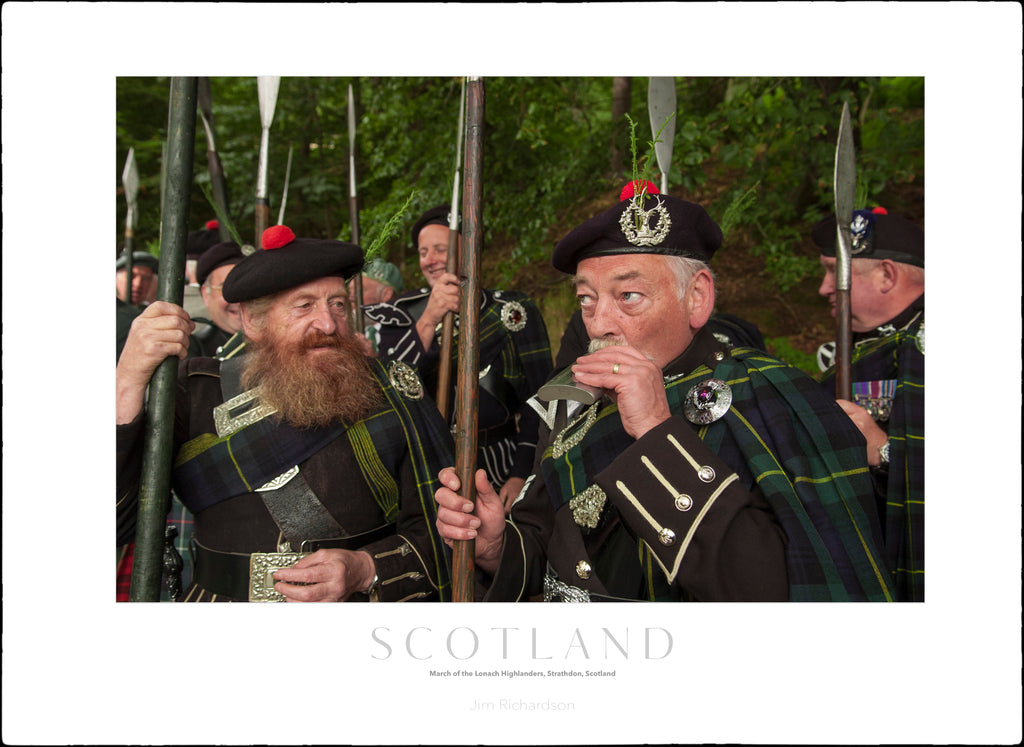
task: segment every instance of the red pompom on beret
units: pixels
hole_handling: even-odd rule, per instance
[[[284,225],[277,225],[266,228],[262,235],[262,248],[265,250],[276,249],[287,245],[295,239],[295,234],[291,229]]]

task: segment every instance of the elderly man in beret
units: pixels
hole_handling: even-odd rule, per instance
[[[134,530],[144,425],[146,384],[155,369],[168,355],[180,358],[176,405],[172,488],[195,516],[195,573],[183,601],[394,601],[446,599],[450,585],[447,553],[434,528],[436,474],[452,457],[451,435],[413,372],[401,363],[385,364],[366,356],[350,329],[346,281],[363,266],[362,249],[341,241],[298,238],[285,226],[274,226],[263,234],[262,249],[240,261],[228,275],[222,290],[226,302],[239,304],[242,327],[248,342],[246,355],[227,359],[185,358],[193,322],[179,306],[158,301],[136,320],[117,369],[118,541],[129,540]]]
[[[244,349],[244,337],[238,303],[229,303],[223,296],[224,282],[231,271],[246,255],[235,241],[218,242],[202,253],[197,262],[195,272],[203,304],[210,319],[190,315],[197,324],[193,337],[199,341],[203,355],[223,359],[237,354]]]
[[[127,258],[123,252],[116,261],[116,356],[120,357],[133,320],[141,313],[143,306],[155,299],[159,262],[158,258],[147,252],[137,251],[132,253],[133,265],[133,275],[129,291],[129,283],[127,277]]]
[[[185,254],[186,258],[185,267],[185,283],[182,306],[193,318],[205,316],[206,312],[200,289],[200,284],[196,276],[198,261],[205,252],[222,241],[219,234],[219,222],[215,220],[209,220],[202,229],[190,231],[186,238]]]
[[[909,220],[880,208],[855,211],[851,227],[850,313],[852,336],[851,377],[854,401],[838,400],[867,440],[867,456],[874,478],[889,564],[900,601],[924,601],[924,232]],[[824,276],[818,292],[832,305],[835,316],[836,294],[836,222],[833,215],[820,221],[812,230],[812,238],[820,250]],[[822,382],[827,392],[835,393],[834,343],[825,343],[819,351],[819,366],[823,369]]]
[[[538,306],[523,292],[482,289],[479,319],[478,459],[508,507],[518,494],[532,468],[540,418],[528,404],[529,399],[551,374],[552,363],[548,333]],[[390,303],[366,308],[367,316],[380,325],[379,356],[404,362],[417,369],[431,393],[437,392],[442,322],[447,312],[458,313],[461,285],[457,276],[447,272],[450,216],[449,205],[441,205],[424,212],[412,227],[411,236],[427,286],[401,295]],[[452,367],[456,366],[457,345],[453,345]],[[451,376],[454,390],[456,376]]]
[[[594,396],[550,402],[534,474],[506,520],[501,502],[481,472],[476,472],[476,506],[462,498],[458,476],[449,468],[440,474],[438,529],[446,541],[474,539],[479,598],[500,601],[540,598],[549,601],[891,600],[892,594],[881,554],[881,538],[861,436],[845,414],[811,377],[758,351],[722,344],[705,328],[714,305],[715,284],[707,264],[721,242],[721,231],[700,205],[655,192],[650,182],[625,189],[620,203],[574,229],[554,248],[553,265],[573,278],[592,350],[570,366],[576,381]]]

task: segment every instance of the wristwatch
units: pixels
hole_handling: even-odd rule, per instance
[[[880,467],[888,467],[890,460],[890,441],[887,439],[885,443],[880,447],[878,449],[881,461]]]
[[[374,602],[379,601],[379,595],[380,581],[379,577],[376,573],[370,585],[365,592],[369,598],[369,601]]]

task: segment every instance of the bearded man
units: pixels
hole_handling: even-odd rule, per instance
[[[570,367],[583,392],[573,395],[569,386],[543,387],[538,394],[549,400],[534,471],[506,521],[502,503],[481,470],[475,475],[476,505],[461,497],[459,476],[447,467],[440,475],[438,530],[447,541],[474,539],[479,598],[496,601],[763,601],[892,600],[862,436],[839,406],[809,376],[755,349],[730,347],[706,328],[715,303],[714,280],[707,263],[722,241],[721,231],[700,205],[655,192],[650,183],[623,191],[622,202],[575,228],[554,248],[553,265],[572,277],[592,349]]]
[[[383,364],[366,356],[363,345],[350,331],[346,281],[363,266],[360,247],[339,241],[296,238],[284,225],[266,230],[261,249],[235,264],[222,289],[226,302],[238,304],[248,353],[225,360],[186,357],[193,322],[180,306],[161,302],[152,305],[134,324],[117,369],[118,542],[130,541],[134,528],[145,417],[145,389],[154,370],[170,354],[181,359],[175,415],[173,489],[195,516],[195,573],[183,601],[394,601],[447,599],[450,582],[446,550],[434,530],[435,475],[452,457],[451,435],[412,370],[399,363]]]

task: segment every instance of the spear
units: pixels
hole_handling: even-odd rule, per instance
[[[138,171],[133,147],[130,147],[122,175],[122,182],[127,203],[124,253],[126,260],[126,279],[125,302],[130,304],[132,300],[134,239],[134,229],[137,223],[137,199],[139,187]]]
[[[670,169],[675,127],[675,116],[677,107],[674,77],[651,77],[649,81],[648,102],[652,133],[664,134],[664,138],[656,138],[655,146],[655,154],[661,174],[661,185],[660,190],[662,194],[668,194],[668,173]]]
[[[461,331],[458,344],[458,369],[455,418],[456,470],[467,499],[475,504],[476,496],[474,474],[476,470],[478,409],[480,273],[480,258],[482,243],[482,194],[484,103],[484,85],[481,77],[469,77],[467,91],[466,171],[464,181],[464,210],[465,244],[461,259],[461,276],[467,280],[460,296],[459,313]],[[453,601],[465,602],[474,600],[474,559],[475,543],[472,539],[453,542]]]
[[[284,184],[282,194],[281,203],[278,214],[277,225],[284,225],[285,208],[287,200],[289,185],[293,151],[293,147],[291,144],[289,147]]]
[[[207,139],[207,155],[208,167],[214,199],[221,212],[226,215],[230,213],[225,174],[217,151],[213,128],[212,100],[210,78],[206,77],[198,77],[198,114],[201,119]],[[233,240],[228,227],[221,221],[218,226],[219,237],[221,241]]]
[[[355,105],[352,85],[349,83],[347,109],[349,141],[349,208],[352,233],[352,243],[360,246],[356,172],[355,168],[356,136]],[[362,273],[358,271],[353,278],[355,327],[357,332],[364,333],[365,325],[362,311],[363,299]]]
[[[255,237],[254,244],[258,250],[262,247],[262,234],[269,224],[268,175],[269,145],[269,130],[273,119],[280,80],[280,76],[257,76],[257,87],[261,124],[262,129],[258,165],[255,211]]]
[[[168,357],[156,369],[150,381],[147,411],[147,424],[142,465],[132,578],[129,596],[131,601],[159,601],[163,559],[164,531],[169,502],[175,399],[178,362],[177,357]],[[171,78],[170,90],[167,145],[168,160],[161,219],[159,271],[157,298],[181,306],[183,300],[185,255],[194,151],[197,81],[193,78]]]
[[[852,400],[851,365],[852,352],[851,285],[851,225],[856,184],[855,155],[848,102],[844,102],[837,141],[834,178],[835,213],[837,226],[836,269],[836,315],[837,331],[835,364],[836,378],[836,399]]]
[[[459,191],[461,176],[462,140],[464,130],[465,88],[465,79],[463,79],[460,94],[460,104],[457,131],[456,156],[449,220],[449,240],[446,270],[449,274],[454,274],[459,266]],[[454,332],[454,315],[448,311],[443,318],[439,363],[438,384],[436,394],[436,401],[443,418],[447,421],[449,417],[451,382],[451,357]]]

